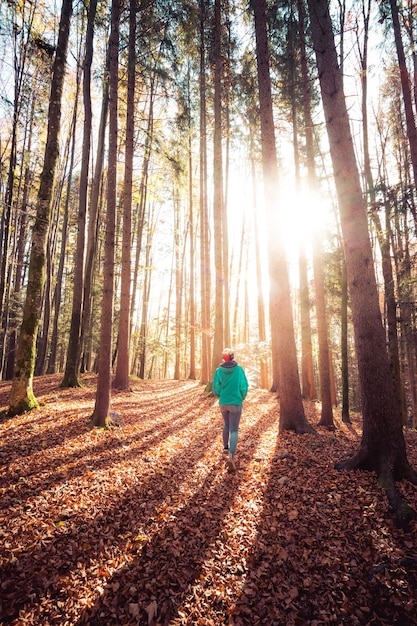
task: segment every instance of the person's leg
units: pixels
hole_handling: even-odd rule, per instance
[[[238,438],[238,434],[240,419],[242,411],[242,407],[235,406],[233,412],[229,411],[229,452],[232,458],[235,454],[237,445]]]
[[[229,449],[229,427],[230,429],[229,420],[229,413],[228,406],[226,405],[220,405],[220,410],[224,421],[222,434],[224,449],[227,450]]]

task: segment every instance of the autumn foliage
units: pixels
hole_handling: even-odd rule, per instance
[[[204,393],[204,387],[192,381],[132,381],[132,391],[113,394],[112,409],[119,426],[112,430],[89,429],[95,391],[95,377],[86,376],[80,389],[59,389],[60,376],[35,378],[35,392],[42,406],[28,415],[1,419],[0,476],[1,499],[0,522],[1,588],[0,623],[18,626],[31,624],[88,625],[261,625],[396,624],[405,626],[417,623],[417,570],[416,521],[407,533],[395,527],[384,492],[378,487],[375,473],[335,471],[332,464],[356,451],[362,430],[359,415],[350,426],[344,425],[335,410],[336,431],[299,435],[287,431],[278,437],[278,404],[274,394],[251,389],[244,407],[238,447],[238,471],[233,475],[226,472],[221,441],[221,420],[215,400]],[[405,431],[409,462],[417,467],[417,432]],[[314,426],[319,420],[320,406],[306,402],[306,416]],[[410,504],[416,501],[416,488],[406,482],[398,486]],[[8,384],[0,383],[0,408],[7,406]]]

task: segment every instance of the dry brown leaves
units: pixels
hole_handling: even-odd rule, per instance
[[[290,432],[278,437],[278,402],[268,391],[251,390],[245,405],[238,445],[238,471],[233,475],[226,472],[221,441],[221,420],[216,402],[204,394],[202,386],[190,381],[135,381],[132,392],[113,394],[112,406],[121,427],[111,431],[91,431],[88,426],[95,399],[94,377],[84,378],[85,387],[77,390],[58,389],[59,376],[35,380],[35,392],[43,404],[37,412],[1,421],[0,472],[1,503],[0,520],[1,592],[0,623],[22,625],[201,625],[205,626],[314,625],[417,624],[417,566],[416,525],[407,534],[395,528],[384,493],[378,488],[374,474],[337,472],[332,464],[357,449],[361,425],[358,417],[349,429],[336,418],[336,432],[298,436]],[[409,460],[417,467],[417,432],[406,432]],[[416,507],[416,487],[401,483],[402,494]],[[306,404],[308,420],[318,423],[318,405]],[[0,384],[0,406],[7,406],[8,385]]]

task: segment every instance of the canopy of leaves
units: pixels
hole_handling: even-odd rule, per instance
[[[373,474],[336,472],[332,463],[357,449],[362,421],[354,416],[352,426],[345,426],[336,415],[336,432],[299,436],[287,432],[277,439],[279,413],[275,394],[251,389],[244,407],[238,447],[237,473],[226,472],[221,440],[221,420],[217,403],[192,381],[133,381],[133,392],[115,394],[112,407],[119,427],[106,432],[88,429],[95,390],[95,377],[85,375],[83,389],[59,390],[60,376],[35,378],[35,391],[42,404],[36,412],[11,419],[1,419],[0,480],[2,507],[0,513],[1,590],[0,620],[1,624],[167,624],[242,625],[269,624],[415,624],[417,604],[417,553],[414,541],[415,523],[408,535],[394,526],[386,499]],[[417,466],[417,432],[406,431],[409,460]],[[318,404],[306,404],[308,419],[316,425],[320,414]],[[7,406],[8,384],[0,384],[0,406]],[[411,503],[416,489],[409,484],[399,485]]]

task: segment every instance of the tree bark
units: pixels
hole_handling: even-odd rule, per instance
[[[75,260],[71,321],[65,373],[60,387],[80,387],[79,376],[81,349],[81,336],[82,306],[84,282],[84,263],[86,228],[87,195],[90,153],[92,120],[91,89],[91,68],[93,56],[93,48],[94,26],[97,2],[96,0],[91,0],[88,12],[88,16],[83,74],[83,88],[84,120],[82,154],[79,190],[78,217],[77,223],[78,227]]]
[[[33,390],[33,379],[35,360],[37,332],[40,318],[46,259],[46,249],[51,210],[51,202],[58,152],[62,96],[65,74],[66,58],[72,10],[72,0],[63,0],[59,28],[57,48],[53,67],[48,115],[48,127],[44,161],[37,200],[36,217],[32,233],[32,243],[29,266],[28,282],[22,322],[17,351],[15,371],[11,389],[9,410],[10,414],[19,414],[38,406]]]
[[[200,196],[199,200],[200,216],[200,264],[201,300],[201,382],[205,384],[209,382],[210,378],[211,356],[211,350],[210,291],[211,293],[209,226],[207,192],[207,119],[206,100],[207,96],[206,89],[206,44],[205,37],[206,15],[206,0],[199,0],[200,14],[200,74],[199,78],[200,102],[200,162],[199,166],[200,182]]]
[[[407,135],[409,144],[414,180],[414,185],[417,186],[417,131],[413,109],[413,102],[410,79],[406,63],[404,48],[402,40],[397,1],[395,0],[390,0],[391,13],[393,22],[394,34],[401,81],[407,130]]]
[[[214,114],[213,165],[213,188],[214,245],[215,287],[215,312],[214,325],[213,354],[211,370],[211,377],[221,360],[224,338],[224,310],[225,284],[223,254],[224,250],[223,241],[225,235],[223,227],[223,170],[222,147],[222,62],[223,64],[221,41],[222,32],[220,0],[215,0],[214,15]]]
[[[191,99],[190,86],[190,74],[188,71],[188,78],[187,82],[188,96],[188,180],[189,204],[188,208],[190,245],[189,252],[189,262],[190,266],[189,277],[189,314],[190,336],[189,373],[188,378],[192,380],[196,380],[196,313],[195,290],[195,237],[194,214],[193,191],[193,164],[192,141]]]
[[[385,335],[382,323],[368,228],[365,202],[362,193],[349,122],[327,0],[308,0],[312,31],[332,162],[338,199],[346,262],[363,407],[363,432],[359,449],[351,459],[337,464],[337,468],[353,469],[358,468],[376,471],[380,483],[386,488],[391,503],[396,499],[392,497],[393,481],[407,477],[417,484],[417,475],[408,463],[401,421],[399,399],[395,392],[385,345]],[[406,525],[415,513],[409,506],[396,506],[397,521],[399,525]]]
[[[99,354],[98,359],[98,377],[95,406],[91,419],[92,426],[104,428],[112,423],[109,414],[111,386],[111,370],[113,315],[115,248],[116,203],[117,185],[117,147],[118,125],[118,61],[121,0],[112,0],[111,11],[111,31],[109,41],[109,149],[107,195],[105,253],[103,273],[103,289]]]
[[[279,382],[280,414],[279,430],[293,430],[299,433],[314,432],[313,427],[307,422],[302,401],[298,369],[290,294],[288,273],[279,217],[278,180],[278,173],[272,99],[266,19],[266,0],[251,0],[254,11],[260,111],[263,172],[264,176],[264,191],[267,215],[269,275],[270,279],[270,314],[272,338],[272,350],[277,352],[279,368],[278,376]]]
[[[131,248],[132,226],[132,195],[133,173],[134,138],[135,79],[136,43],[136,10],[137,0],[130,0],[129,26],[128,76],[126,126],[124,187],[123,198],[123,223],[120,310],[118,336],[117,364],[113,387],[118,389],[129,390],[130,336],[130,299],[131,277]]]

